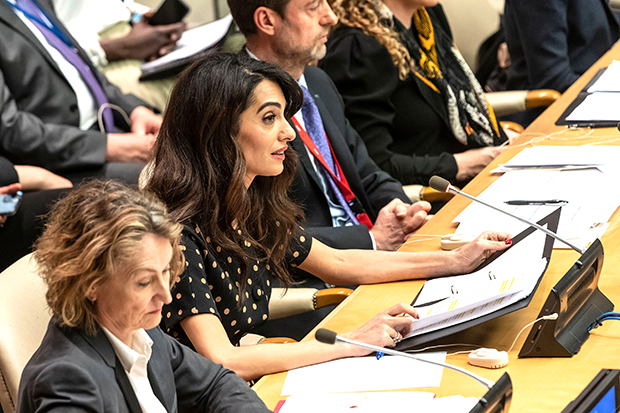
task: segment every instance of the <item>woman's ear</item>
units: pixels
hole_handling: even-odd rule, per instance
[[[98,288],[94,286],[91,286],[87,292],[86,295],[86,297],[93,305],[97,299]]]

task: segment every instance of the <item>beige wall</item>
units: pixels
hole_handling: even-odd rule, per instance
[[[451,26],[455,42],[457,46],[470,66],[475,70],[478,49],[481,43],[491,34],[499,28],[499,15],[496,9],[490,4],[498,1],[482,0],[440,0],[443,6]]]

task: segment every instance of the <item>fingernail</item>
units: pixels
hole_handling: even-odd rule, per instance
[[[507,245],[511,245],[512,244],[512,240],[505,240],[505,244]]]

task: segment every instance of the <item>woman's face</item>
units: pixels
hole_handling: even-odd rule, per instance
[[[248,188],[256,176],[276,176],[283,172],[284,153],[288,147],[287,143],[295,138],[295,134],[284,115],[286,101],[279,85],[272,81],[264,80],[255,87],[250,105],[241,115],[239,133],[237,137],[238,144],[243,152],[246,163],[245,183]]]
[[[95,310],[101,325],[105,327],[126,344],[131,347],[131,338],[134,331],[141,328],[148,329],[154,328],[160,323],[162,307],[166,303],[172,302],[169,287],[170,267],[169,263],[172,257],[172,248],[168,239],[152,234],[146,234],[142,240],[138,256],[135,261],[121,267],[118,273],[110,275],[104,283],[96,287],[89,298],[95,300]]]

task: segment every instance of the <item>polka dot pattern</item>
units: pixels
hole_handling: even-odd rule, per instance
[[[182,242],[187,267],[172,289],[173,302],[164,306],[163,312],[166,316],[162,320],[162,329],[179,338],[182,343],[192,347],[180,324],[184,318],[197,314],[213,314],[219,318],[232,343],[236,345],[243,335],[263,323],[269,318],[268,305],[272,283],[271,267],[264,261],[253,259],[247,264],[247,278],[242,277],[241,267],[234,257],[220,247],[214,244],[211,238],[207,236],[203,239],[193,226],[185,225]],[[306,257],[311,246],[312,238],[299,233],[294,239],[287,255],[288,262],[293,265],[299,265]],[[256,257],[256,251],[250,242],[240,240],[240,245],[249,256]]]

